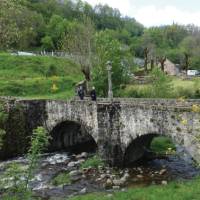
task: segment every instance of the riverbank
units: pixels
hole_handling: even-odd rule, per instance
[[[156,186],[152,186],[144,188],[131,189],[111,194],[107,194],[99,193],[82,196],[71,198],[69,199],[72,200],[162,200],[199,200],[200,198],[200,193],[199,189],[200,185],[200,177],[197,178],[191,181],[177,182],[170,183],[169,185]]]

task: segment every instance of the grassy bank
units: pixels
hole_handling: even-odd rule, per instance
[[[200,78],[195,78],[183,80],[183,79],[177,77],[173,77],[172,79],[171,77],[171,86],[172,88],[168,96],[163,96],[166,98],[177,98],[181,97],[190,98],[200,98]],[[120,91],[120,96],[132,97],[139,98],[151,98],[152,96],[152,84],[143,84],[131,83],[133,84],[128,84],[124,89]]]
[[[175,145],[173,143],[170,138],[165,137],[161,137],[162,136],[158,137],[155,137],[152,142],[151,145],[151,147],[150,147],[153,152],[154,150],[154,152],[163,154],[169,151],[169,150],[171,151],[175,151],[176,149]]]
[[[76,83],[83,79],[78,65],[69,60],[65,59],[52,57],[30,56],[14,56],[7,54],[0,53],[0,58],[0,96],[14,96],[26,98],[34,98],[57,99],[64,99],[72,97],[74,94],[74,87]]]
[[[125,192],[118,192],[114,193],[111,197],[106,194],[99,193],[97,194],[93,194],[71,198],[70,200],[162,200],[199,200],[200,198],[200,189],[199,191],[200,183],[200,178],[199,178],[194,179],[194,180],[182,183],[177,183],[175,182],[170,184],[166,186],[152,186],[145,188],[130,189]]]

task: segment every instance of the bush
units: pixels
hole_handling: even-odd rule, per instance
[[[59,174],[55,177],[54,178],[52,181],[52,184],[56,186],[67,184],[70,184],[71,182],[69,173],[65,172],[63,172]]]
[[[172,81],[170,77],[168,76],[162,71],[158,68],[154,68],[152,72],[151,73],[153,84],[152,82],[151,93],[151,97],[154,98],[170,98],[172,95],[171,91],[173,90],[171,82]]]
[[[87,160],[81,164],[81,168],[90,168],[88,167],[98,168],[98,166],[103,166],[104,164],[104,163],[101,159],[100,157],[95,155],[95,156],[92,157]]]
[[[56,69],[55,65],[50,65],[46,73],[47,78],[48,77],[57,76],[58,74],[57,67]]]

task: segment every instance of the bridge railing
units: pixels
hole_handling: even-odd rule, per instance
[[[97,98],[97,102],[98,104],[113,103],[130,104],[130,103],[134,104],[143,105],[158,105],[162,106],[163,105],[170,106],[175,107],[173,106],[182,107],[188,107],[195,104],[200,105],[200,99],[188,99],[184,100],[174,99],[164,99],[146,98],[114,98],[111,100],[107,98]],[[89,102],[92,100],[88,97],[84,98],[84,102]],[[83,101],[83,100],[81,100],[77,97],[72,100],[73,101]]]

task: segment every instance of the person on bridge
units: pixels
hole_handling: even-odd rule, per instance
[[[84,93],[83,86],[80,86],[78,89],[78,95],[80,99],[80,100],[84,100]]]
[[[92,101],[96,101],[96,94],[95,87],[92,87],[92,89],[90,93],[91,99]]]

